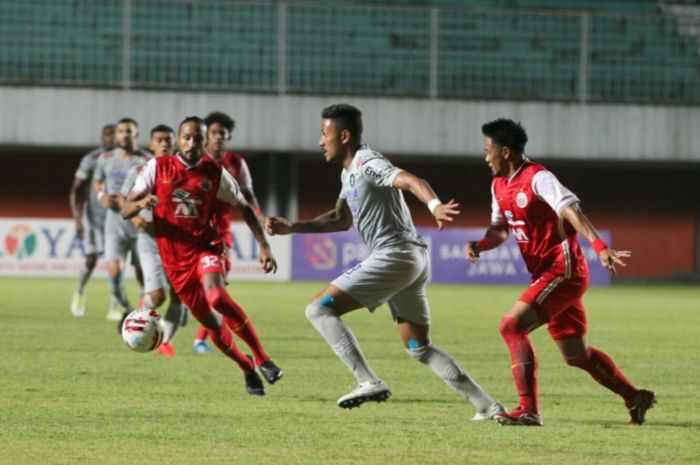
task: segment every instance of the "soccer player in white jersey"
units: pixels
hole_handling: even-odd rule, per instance
[[[85,262],[79,274],[78,284],[71,301],[71,311],[74,316],[81,317],[85,315],[85,300],[84,293],[85,287],[96,265],[98,258],[104,252],[104,227],[106,211],[97,198],[92,186],[92,180],[97,160],[101,154],[114,148],[114,137],[115,127],[112,123],[102,127],[101,140],[102,146],[91,151],[82,158],[75,173],[69,196],[69,200],[76,229],[76,235],[82,240],[85,250]],[[111,309],[116,307],[116,300],[112,299]]]
[[[181,301],[168,282],[155,238],[152,209],[143,209],[138,215],[131,219],[137,231],[137,248],[144,279],[144,291],[143,306],[148,309],[155,310],[164,304],[168,293],[170,298],[166,312],[161,322],[164,332],[163,342],[157,350],[161,355],[172,356],[176,354],[171,342],[182,320],[183,306]],[[174,154],[175,144],[175,133],[169,126],[162,124],[152,128],[149,149],[156,157]],[[121,205],[134,187],[137,177],[144,165],[131,167],[121,189]]]
[[[330,232],[347,230],[354,223],[371,254],[363,261],[337,278],[316,295],[306,309],[306,316],[357,379],[358,387],[337,401],[340,408],[354,408],[368,401],[385,401],[390,395],[390,389],[375,373],[362,353],[354,335],[340,316],[366,306],[371,311],[387,302],[407,353],[430,368],[445,382],[470,401],[476,408],[476,419],[488,419],[504,411],[503,406],[486,393],[470,376],[454,358],[434,345],[429,337],[430,313],[426,292],[430,269],[427,245],[417,233],[403,196],[403,191],[409,191],[429,208],[440,228],[458,213],[458,204],[452,200],[443,205],[426,181],[394,166],[381,154],[362,144],[362,127],[361,112],[351,105],[337,104],[323,109],[320,142],[326,161],[339,163],[344,167],[341,175],[342,189],[334,209],[312,220],[293,222],[276,216],[266,219],[266,230],[271,234]]]
[[[95,170],[93,186],[102,204],[107,210],[105,225],[105,256],[112,294],[117,300],[122,308],[123,312],[113,319],[123,319],[132,308],[123,284],[123,277],[122,268],[130,251],[133,260],[137,256],[136,243],[136,230],[131,222],[122,218],[120,214],[120,190],[130,168],[142,165],[150,158],[150,154],[138,148],[138,124],[132,118],[123,118],[117,124],[115,130],[115,136],[117,148],[100,156]],[[121,321],[117,329],[121,333]]]

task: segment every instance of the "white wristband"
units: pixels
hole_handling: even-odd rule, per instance
[[[105,195],[105,191],[104,190],[100,190],[97,194],[96,196],[98,200],[101,200],[104,195]]]
[[[440,198],[434,198],[428,202],[427,206],[431,213],[434,213],[434,210],[438,207],[436,206],[442,205],[442,202],[438,199]]]

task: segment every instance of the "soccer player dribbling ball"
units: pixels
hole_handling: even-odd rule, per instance
[[[138,176],[133,189],[126,200],[121,213],[124,218],[131,218],[146,208],[153,210],[153,226],[162,261],[169,281],[184,304],[188,306],[193,316],[208,329],[210,338],[223,353],[236,362],[245,375],[246,391],[252,395],[264,395],[265,391],[253,360],[238,349],[232,338],[231,329],[243,340],[254,353],[256,359],[262,360],[261,372],[271,384],[282,376],[282,372],[267,355],[247,314],[233,302],[226,289],[222,241],[215,224],[216,202],[225,201],[240,209],[246,222],[260,246],[259,262],[266,273],[277,271],[277,265],[259,222],[252,209],[243,197],[236,182],[229,173],[204,154],[204,142],[206,130],[203,120],[195,116],[183,119],[178,129],[179,152],[175,155],[155,158],[149,161]]]
[[[280,217],[268,217],[265,226],[269,234],[328,232],[347,230],[354,224],[370,251],[370,255],[359,264],[344,273],[323,289],[306,308],[306,316],[352,373],[357,381],[357,388],[337,400],[340,408],[354,408],[368,401],[385,401],[390,395],[389,387],[377,376],[362,353],[354,334],[340,317],[365,306],[371,311],[387,302],[405,348],[411,357],[427,366],[447,384],[471,402],[477,410],[473,420],[486,420],[505,410],[502,405],[486,393],[453,357],[432,343],[429,334],[431,317],[426,292],[430,269],[426,242],[417,234],[402,192],[409,191],[427,205],[440,228],[460,212],[455,201],[442,204],[428,183],[412,174],[393,166],[383,155],[362,144],[362,122],[360,110],[346,103],[326,107],[322,112],[321,137],[319,141],[326,161],[342,164],[341,177],[342,188],[334,209],[312,220],[292,222]]]
[[[607,354],[589,345],[586,337],[587,327],[582,297],[588,287],[589,271],[577,238],[577,233],[590,242],[604,267],[615,273],[617,266],[626,266],[622,259],[630,256],[630,252],[611,249],[606,245],[579,206],[579,199],[543,166],[524,157],[524,149],[528,139],[525,130],[520,124],[508,119],[499,119],[482,125],[485,142],[486,161],[493,174],[491,224],[480,241],[469,242],[464,249],[468,260],[475,264],[482,252],[500,246],[512,232],[534,281],[501,320],[499,330],[510,352],[513,378],[520,398],[520,405],[511,412],[495,415],[498,422],[508,425],[543,426],[538,403],[537,359],[528,334],[545,323],[566,363],[586,371],[599,383],[623,398],[630,415],[630,424],[643,424],[647,410],[655,404],[655,392],[635,388]]]

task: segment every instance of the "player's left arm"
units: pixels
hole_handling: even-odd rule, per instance
[[[260,219],[261,223],[265,221],[265,216],[261,208],[253,188],[252,176],[245,160],[242,160],[238,180],[241,192],[249,205],[250,205],[258,218]]]
[[[586,238],[591,244],[598,254],[601,264],[610,270],[615,274],[616,270],[615,265],[626,266],[626,263],[621,259],[631,257],[631,252],[611,249],[607,246],[598,233],[593,225],[580,208],[578,203],[573,203],[563,208],[559,213],[560,216],[568,221],[580,235]]]
[[[259,261],[263,269],[267,273],[277,271],[277,263],[273,255],[269,244],[266,238],[259,220],[252,208],[245,199],[239,188],[238,184],[231,174],[226,170],[222,168],[222,177],[217,197],[239,209],[243,216],[244,220],[254,235],[260,247],[260,252]]]
[[[443,228],[445,222],[452,222],[454,217],[461,212],[458,210],[459,204],[452,199],[444,205],[439,199],[428,182],[406,171],[401,171],[393,178],[392,187],[410,192],[429,208],[437,223],[439,230]]]

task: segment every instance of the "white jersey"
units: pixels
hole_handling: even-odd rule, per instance
[[[427,248],[427,245],[417,233],[401,190],[393,187],[393,180],[402,170],[394,166],[380,153],[375,151],[364,145],[356,153],[349,168],[342,171],[341,176],[342,187],[339,197],[346,200],[352,214],[354,224],[370,251],[388,247],[393,247],[409,244]]]

